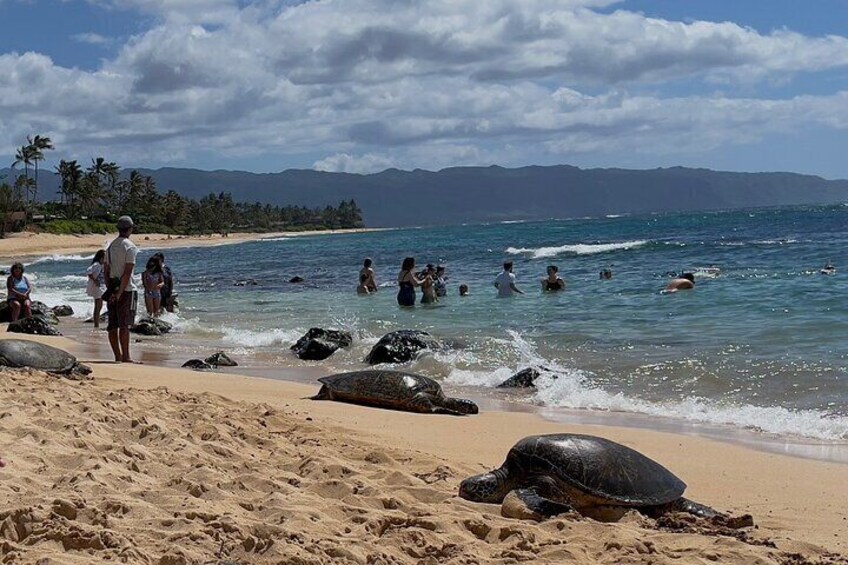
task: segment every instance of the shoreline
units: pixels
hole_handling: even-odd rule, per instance
[[[72,253],[77,254],[92,253],[104,247],[104,243],[116,237],[117,233],[103,234],[76,234],[60,235],[44,233],[18,232],[0,240],[0,261],[5,261],[44,256],[51,256]],[[303,231],[293,232],[272,232],[262,233],[242,232],[230,233],[226,238],[218,234],[191,236],[175,236],[167,234],[134,234],[131,239],[141,248],[167,249],[193,247],[202,247],[237,244],[268,239],[298,237],[317,235],[332,235],[380,231],[392,228],[353,228],[351,229]]]
[[[533,404],[520,401],[521,390],[485,389],[481,391],[470,387],[443,384],[446,390],[475,401],[485,410],[509,413],[530,414],[540,419],[554,424],[622,428],[697,437],[746,448],[763,453],[782,454],[792,457],[848,465],[848,442],[832,441],[788,435],[782,436],[729,425],[710,424],[632,412],[618,412],[589,409],[577,409]],[[133,351],[138,360],[170,369],[179,369],[182,363],[192,357],[205,357],[216,348],[200,351],[198,343],[181,341],[179,333],[172,333],[165,337],[134,336]],[[333,366],[331,359],[320,364],[292,365],[275,366],[261,363],[238,367],[222,367],[213,374],[244,376],[281,381],[301,385],[314,383],[317,378],[352,369]],[[108,358],[110,352],[104,335],[90,334],[91,327],[76,318],[63,318],[65,337],[75,342],[75,350],[87,357]],[[185,358],[175,351],[163,349],[163,345],[176,344]]]
[[[246,529],[245,507],[255,512],[256,499],[305,512],[300,534],[309,539],[349,543],[351,550],[372,538],[373,529],[357,534],[355,522],[348,522],[349,537],[338,524],[326,532],[305,517],[318,513],[343,523],[355,515],[343,509],[432,517],[434,527],[424,526],[423,535],[437,535],[484,560],[505,558],[491,552],[516,532],[526,541],[586,534],[567,542],[576,563],[650,563],[718,561],[724,563],[784,563],[777,553],[800,553],[812,563],[829,552],[848,552],[848,520],[844,509],[846,465],[768,453],[713,439],[653,430],[551,422],[533,413],[486,411],[465,418],[412,414],[309,399],[316,386],[230,373],[208,373],[150,365],[125,365],[84,357],[93,369],[94,380],[80,383],[50,377],[41,382],[35,374],[6,387],[10,406],[0,437],[0,452],[10,465],[0,471],[1,516],[8,508],[68,499],[72,505],[123,504],[130,519],[135,511],[147,516],[173,507],[219,516],[231,507],[233,529]],[[745,543],[721,533],[687,530],[665,531],[636,516],[608,525],[589,520],[557,519],[539,524],[500,517],[497,505],[472,504],[455,497],[458,482],[469,475],[499,466],[513,442],[527,435],[562,432],[597,434],[632,447],[664,464],[688,484],[686,496],[737,515],[751,512],[758,528],[747,533],[755,540]],[[285,465],[250,472],[250,468],[284,449],[274,442],[294,442]],[[183,465],[196,461],[203,467],[158,467],[158,460],[177,449],[188,449]],[[651,541],[656,551],[617,554],[611,543],[627,545],[632,538]],[[492,540],[468,532],[468,524],[480,522],[487,528],[505,528],[512,533]],[[69,469],[45,469],[30,479],[23,477],[43,463],[53,449]],[[357,483],[364,492],[396,500],[373,507],[355,503]],[[65,337],[22,336],[77,352],[80,344]],[[165,493],[137,494],[156,482],[164,492],[184,485],[192,495],[165,497]],[[242,429],[244,455],[232,444],[219,443],[229,428]],[[116,420],[120,413],[154,432],[132,436],[130,424]],[[15,396],[28,393],[47,402],[47,421],[38,415],[38,404]],[[562,562],[564,555],[545,554],[545,542],[538,549],[540,562]],[[263,410],[271,430],[282,435],[259,439]],[[120,533],[132,520],[110,516],[110,527]],[[62,443],[67,418],[79,439]],[[399,550],[414,542],[396,538],[384,550]],[[157,532],[172,527],[179,512],[152,528]],[[276,479],[299,475],[288,487],[274,487]],[[687,557],[673,552],[683,542],[694,552]],[[152,527],[145,516],[134,539]],[[55,490],[37,483],[45,473]],[[88,472],[92,479],[67,480]],[[119,441],[116,448],[93,446]],[[10,481],[17,485],[14,493],[5,488]],[[279,501],[273,491],[289,492]],[[74,408],[81,401],[84,415]],[[36,411],[24,417],[20,410]]]

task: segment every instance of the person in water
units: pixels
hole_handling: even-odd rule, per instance
[[[610,280],[613,278],[613,274],[611,269],[609,268],[605,268],[600,271],[600,272],[599,276],[600,280]]]
[[[558,267],[555,265],[549,265],[547,268],[547,277],[543,278],[541,281],[542,290],[548,292],[553,292],[565,290],[566,285],[564,280],[558,275]]]
[[[397,301],[400,306],[414,306],[416,294],[414,290],[416,286],[420,286],[423,282],[421,279],[417,278],[414,272],[415,265],[415,261],[413,257],[408,257],[403,260],[401,268],[397,278],[399,289],[397,296]]]
[[[498,297],[503,298],[512,296],[515,294],[525,294],[515,285],[516,278],[513,272],[513,263],[510,261],[503,264],[503,272],[498,276],[494,282],[494,286],[498,289]]]
[[[695,276],[691,273],[683,273],[679,277],[672,280],[667,286],[665,290],[669,293],[676,292],[679,290],[687,290],[694,289],[695,283]]]
[[[24,318],[32,316],[30,295],[33,288],[32,284],[24,274],[24,265],[20,262],[15,262],[11,267],[11,273],[7,278],[7,298],[9,306],[11,310],[10,317],[12,322],[16,321],[22,314]]]
[[[427,264],[425,270],[420,274],[421,280],[421,287],[422,293],[421,304],[430,304],[438,302],[435,285],[436,269],[432,264]]]
[[[366,273],[360,273],[359,284],[356,290],[358,295],[367,295],[372,294],[368,286],[369,275]]]
[[[462,283],[459,287],[459,294],[462,298],[469,295],[469,289],[468,285]]]
[[[436,268],[434,282],[435,292],[437,297],[443,297],[447,296],[446,275],[445,276],[446,268],[439,264]]]
[[[129,347],[130,339],[129,328],[134,322],[137,306],[137,292],[133,277],[138,248],[130,239],[135,225],[129,216],[122,216],[117,220],[118,237],[111,242],[107,249],[105,267],[109,307],[107,331],[110,345],[116,362],[133,363]]]
[[[165,262],[165,255],[161,252],[157,252],[152,256],[158,259],[161,267],[164,281],[164,286],[160,289],[161,299],[161,311],[174,312],[175,306],[175,296],[173,292],[174,282],[173,274],[169,266]]]
[[[364,274],[366,276],[365,285],[370,294],[378,290],[375,272],[373,268],[373,260],[370,258],[365,258],[363,262],[363,266],[360,272],[360,284],[362,284],[362,278]]]

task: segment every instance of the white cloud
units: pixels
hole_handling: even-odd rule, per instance
[[[95,45],[107,45],[111,43],[113,39],[100,35],[101,34],[86,32],[88,33],[81,33],[72,35],[71,37],[74,41]]]
[[[788,87],[797,73],[838,71],[848,66],[848,38],[833,36],[812,39],[783,29],[767,35],[730,23],[664,21],[621,10],[605,15],[590,8],[619,4],[613,1],[511,0],[432,0],[426,3],[377,0],[314,1],[295,5],[269,0],[243,6],[235,0],[108,0],[108,8],[140,10],[155,17],[155,26],[131,38],[95,72],[59,67],[48,57],[34,53],[0,53],[0,152],[9,152],[34,130],[49,134],[69,156],[103,155],[129,164],[186,162],[199,152],[230,157],[313,155],[306,164],[324,170],[367,172],[391,166],[436,168],[469,164],[519,164],[609,150],[697,152],[733,143],[751,143],[798,128],[848,129],[848,94],[838,91],[815,95],[794,94],[777,100],[764,95],[776,82]],[[674,88],[682,83],[695,95],[682,97]],[[98,41],[98,37],[79,32],[78,40]],[[709,94],[720,83],[722,94]]]

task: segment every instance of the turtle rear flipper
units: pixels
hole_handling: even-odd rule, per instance
[[[513,490],[504,498],[501,509],[502,516],[510,518],[542,521],[553,516],[572,512],[576,510],[567,504],[551,500],[540,495],[535,488],[522,488]]]
[[[657,517],[666,512],[685,512],[699,517],[708,519],[717,524],[733,529],[737,529],[746,527],[750,527],[754,525],[753,518],[750,514],[746,514],[739,516],[732,516],[718,511],[706,505],[695,502],[684,497],[682,497],[668,504],[657,507],[651,507],[649,511],[644,513],[652,517]]]

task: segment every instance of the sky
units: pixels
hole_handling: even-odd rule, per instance
[[[437,170],[455,166],[568,165],[646,169],[679,165],[737,171],[792,171],[848,179],[848,0],[327,0],[306,2],[265,0],[0,0],[0,168],[10,165],[28,135],[49,135],[56,147],[41,166],[50,169],[61,159],[76,159],[85,164],[101,156],[126,168],[164,166],[273,172],[294,168],[371,174],[388,168]]]

